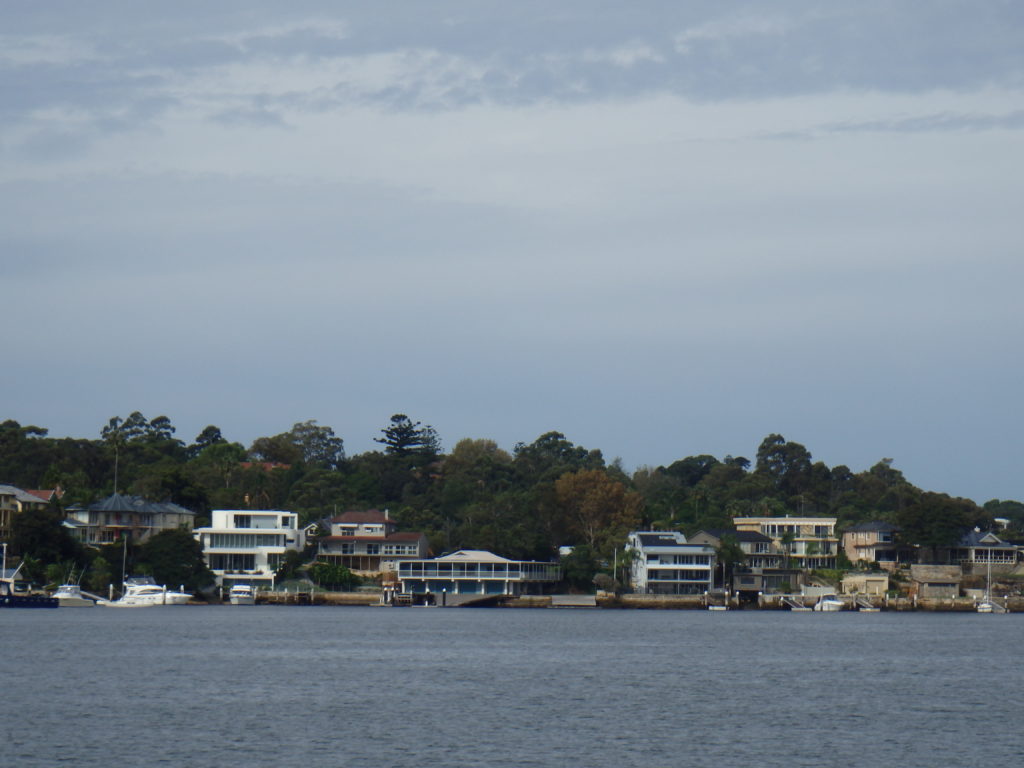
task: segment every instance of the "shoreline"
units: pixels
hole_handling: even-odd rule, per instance
[[[528,595],[513,597],[483,598],[480,602],[448,607],[470,607],[529,608],[635,610],[707,610],[709,602],[705,596],[655,595],[597,593],[593,597],[593,605],[555,605],[551,595]],[[882,612],[976,612],[975,598],[906,598],[871,597],[860,595],[856,596],[841,596],[848,604],[843,611],[854,611],[859,600]],[[258,596],[257,603],[261,605],[276,605],[390,607],[379,603],[379,595],[371,593],[316,592],[312,593],[265,594]],[[774,595],[760,596],[758,603],[737,603],[734,599],[728,606],[729,610],[787,611],[791,609]],[[1024,612],[1024,596],[1000,598],[997,602],[1011,613]],[[796,596],[796,601],[808,608],[813,606],[818,598]],[[722,605],[722,600],[712,600],[710,605]]]

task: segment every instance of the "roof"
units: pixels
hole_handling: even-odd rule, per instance
[[[918,565],[915,564],[911,566],[911,576],[912,580],[922,583],[959,583],[962,578],[962,570],[960,566]]]
[[[846,529],[849,532],[890,532],[895,533],[901,530],[898,526],[882,521],[871,521],[858,524]]]
[[[155,514],[164,513],[195,515],[194,512],[171,502],[150,502],[138,496],[124,495],[115,493],[87,507],[90,511],[109,512],[130,512]]]
[[[30,492],[11,485],[3,484],[0,487],[0,495],[12,496],[20,502],[36,504],[41,504],[47,501],[47,499],[43,499],[35,495]]]
[[[490,552],[481,550],[460,550],[455,552],[435,558],[435,560],[445,562],[471,561],[474,562],[492,562],[509,563],[513,561]]]
[[[732,536],[738,542],[746,542],[769,543],[773,541],[769,536],[756,531],[744,531],[732,529],[705,529],[697,532],[703,533],[720,540],[725,536]]]
[[[343,524],[345,523],[356,524],[394,522],[388,515],[388,510],[381,511],[376,509],[362,511],[347,511],[330,519],[332,523]]]
[[[975,530],[964,535],[957,546],[966,547],[1007,548],[1015,548],[1014,545],[1005,542],[993,533],[989,532],[983,532]]]
[[[641,546],[645,548],[675,548],[695,545],[687,545],[685,536],[682,533],[671,531],[665,532],[635,532],[631,534],[639,540]]]

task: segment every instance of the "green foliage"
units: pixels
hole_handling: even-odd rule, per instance
[[[946,546],[972,527],[990,528],[993,516],[1009,519],[1012,532],[1024,532],[1024,503],[993,500],[981,508],[969,501],[926,492],[912,485],[887,457],[863,472],[813,461],[809,450],[776,434],[767,436],[758,449],[755,467],[744,457],[693,455],[627,474],[617,461],[607,465],[600,451],[576,445],[560,432],[550,431],[508,453],[489,440],[464,438],[444,456],[435,430],[396,413],[376,441],[384,448],[348,457],[333,430],[312,420],[296,423],[288,432],[255,439],[250,450],[227,439],[215,425],[206,426],[188,447],[178,439],[168,417],[147,418],[137,410],[124,418],[115,415],[100,431],[99,439],[50,438],[46,429],[9,420],[0,423],[0,480],[24,488],[64,488],[64,504],[93,502],[113,491],[116,466],[118,488],[157,501],[170,500],[195,511],[200,525],[210,509],[293,509],[305,524],[350,509],[389,508],[404,530],[424,531],[435,554],[460,548],[488,549],[516,559],[552,559],[560,546],[573,544],[609,561],[631,528],[675,529],[690,533],[699,528],[729,528],[737,516],[803,514],[836,516],[841,527],[881,519],[901,527],[901,542],[929,547]],[[120,579],[123,551],[118,547],[83,552],[60,524],[59,509],[46,514],[16,518],[11,541],[12,554],[21,549],[39,564],[42,579],[47,566],[72,561],[83,567],[92,558],[84,580],[97,591]],[[164,567],[132,545],[127,552],[128,573]],[[303,564],[300,555],[283,569],[291,575]],[[276,469],[248,461],[278,463]],[[167,583],[182,583],[180,577],[168,576]]]
[[[27,556],[46,564],[68,561],[78,561],[82,559],[81,547],[62,524],[64,514],[59,508],[52,505],[44,509],[20,511],[13,515],[8,555]],[[33,576],[41,579],[44,571],[41,570]]]
[[[587,545],[580,545],[573,548],[570,554],[561,557],[560,562],[564,582],[572,589],[588,592],[593,590],[595,574],[599,571],[599,564],[592,550]]]
[[[139,547],[135,563],[136,571],[150,574],[158,583],[173,586],[183,585],[187,590],[196,591],[208,588],[213,583],[213,575],[205,565],[200,544],[189,531],[181,529],[162,531],[153,535]]]
[[[309,577],[319,586],[335,591],[350,591],[360,584],[361,580],[346,567],[338,564],[318,561],[309,567]]]
[[[440,439],[433,427],[429,425],[422,426],[420,422],[412,422],[410,418],[404,414],[395,414],[391,417],[389,426],[381,430],[383,437],[375,438],[375,442],[382,444],[388,454],[399,457],[417,456],[431,458],[438,456],[441,450]]]

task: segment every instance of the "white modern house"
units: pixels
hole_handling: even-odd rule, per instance
[[[626,546],[635,553],[631,568],[631,580],[634,591],[639,593],[687,595],[704,593],[712,588],[715,564],[715,550],[710,546],[703,544],[689,544],[681,532],[631,532]]]
[[[460,550],[434,559],[398,561],[398,577],[402,592],[417,595],[516,595],[542,592],[545,585],[558,582],[562,575],[558,564],[534,561],[514,561],[486,551],[476,550]]]
[[[211,512],[211,526],[195,529],[195,535],[202,547],[205,561],[216,577],[217,584],[226,588],[236,583],[244,583],[272,589],[276,572],[288,551],[301,551],[305,544],[304,530],[299,527],[298,514],[277,510],[215,510]]]

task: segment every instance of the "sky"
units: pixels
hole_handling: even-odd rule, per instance
[[[888,457],[918,487],[975,499],[1024,499],[1021,476],[1024,306],[1024,5],[1016,2],[520,2],[182,2],[173,4],[10,1],[0,5],[0,286],[2,293],[0,418],[47,427],[51,435],[95,438],[113,415],[167,415],[187,443],[210,423],[243,445],[312,418],[336,431],[350,455],[368,451],[394,412],[434,426],[447,450],[464,437],[493,439],[506,450],[553,430],[632,469],[701,454],[752,457],[771,432],[805,445],[817,460],[861,471]]]

